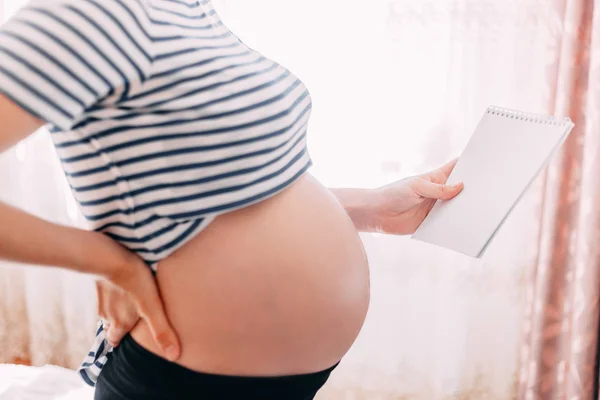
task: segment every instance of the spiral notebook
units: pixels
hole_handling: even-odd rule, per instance
[[[464,190],[454,199],[447,201],[438,201],[412,237],[417,240],[444,247],[476,258],[480,258],[505,220],[534,179],[547,164],[568,136],[574,126],[569,118],[559,119],[554,117],[528,113],[496,107],[488,107],[448,180],[450,184],[463,181],[465,185]]]

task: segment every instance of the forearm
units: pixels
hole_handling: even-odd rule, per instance
[[[379,194],[377,190],[371,189],[341,188],[330,188],[330,190],[338,200],[346,211],[355,226],[357,230],[364,232],[377,232],[379,224],[378,222]]]
[[[29,264],[60,267],[80,272],[94,274],[105,277],[110,276],[125,262],[129,252],[112,240],[101,233],[92,232],[70,227],[54,224],[0,202],[0,259]]]

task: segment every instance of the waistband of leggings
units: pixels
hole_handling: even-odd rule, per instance
[[[159,371],[163,379],[167,376],[172,376],[177,379],[207,380],[213,383],[220,380],[227,381],[233,378],[237,380],[267,381],[280,381],[288,380],[301,381],[306,380],[310,381],[322,376],[327,376],[339,365],[339,361],[329,368],[319,371],[305,374],[301,374],[274,376],[247,376],[227,375],[202,372],[198,372],[170,361],[164,358],[159,356],[143,347],[134,340],[132,336],[128,333],[121,341],[117,349],[132,364],[150,371]]]

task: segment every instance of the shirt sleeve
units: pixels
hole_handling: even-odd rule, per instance
[[[0,27],[0,91],[25,110],[62,130],[68,130],[79,121],[88,108],[107,98],[118,100],[127,96],[131,86],[143,82],[152,63],[151,40],[147,32],[148,21],[140,2],[117,0],[44,0],[31,2]]]

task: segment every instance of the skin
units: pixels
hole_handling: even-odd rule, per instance
[[[325,189],[308,173],[280,194],[258,204],[220,216],[203,232],[161,263],[155,280],[141,259],[103,234],[50,223],[0,202],[0,259],[45,266],[56,266],[97,276],[98,312],[107,322],[109,341],[116,347],[126,333],[131,332],[135,340],[152,351],[194,370],[245,375],[271,375],[310,372],[330,366],[345,354],[358,334],[368,307],[368,267],[357,231],[404,235],[413,233],[438,199],[449,200],[459,194],[464,185],[444,185],[455,164],[455,160],[429,173],[404,179],[376,189]],[[44,122],[31,115],[0,94],[0,154],[43,126]],[[331,329],[332,318],[339,319],[338,329]]]

